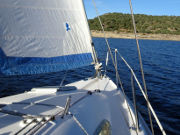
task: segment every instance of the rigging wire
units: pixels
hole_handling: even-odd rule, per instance
[[[120,75],[119,75],[117,67],[112,53],[108,40],[107,40],[104,28],[102,24],[102,22],[100,18],[99,13],[97,9],[96,4],[94,0],[92,0],[94,6],[96,11],[96,14],[98,18],[99,22],[101,26],[101,28],[103,32],[105,41],[106,41],[106,44],[108,48],[108,50],[110,54],[112,61],[113,65],[115,69],[118,80],[120,84],[120,87],[123,93],[125,99],[127,102],[127,97],[126,97],[124,89],[120,78]],[[131,116],[134,127],[135,127],[135,125],[134,121],[132,117],[131,111],[128,103],[126,102],[125,102],[128,108],[130,115]],[[136,133],[137,135],[137,132]]]
[[[145,92],[147,99],[147,105],[148,111],[150,122],[152,134],[154,135],[154,131],[153,126],[151,114],[149,107],[149,103],[148,105],[149,100],[148,96],[147,91],[146,83],[144,75],[143,67],[141,55],[139,44],[138,37],[137,38],[137,33],[135,21],[133,10],[131,0],[129,0],[129,3],[131,12],[132,20],[134,31],[136,43],[137,44],[138,54],[140,67],[142,78]]]
[[[102,22],[100,18],[99,13],[97,9],[96,4],[94,0],[92,0],[94,6],[96,11],[96,14],[98,18],[100,25],[104,35],[104,38],[106,42],[106,44],[108,48],[109,53],[111,57],[112,62],[115,69],[116,73],[118,72],[117,66],[116,66],[115,62],[111,49],[108,41],[106,37],[106,34],[104,28],[102,24]],[[122,83],[120,77],[120,76],[121,75],[117,74],[120,85],[123,92],[125,95],[124,91],[124,87],[123,89]]]
[[[134,17],[133,12],[131,0],[129,0],[130,7],[132,18],[134,30],[135,37],[137,45],[139,60],[140,65],[141,69],[142,78],[145,91],[145,93],[144,93],[143,89],[141,89],[143,94],[144,94],[146,95],[144,95],[147,102],[148,111],[150,120],[151,127],[152,133],[154,135],[154,131],[152,123],[151,113],[150,110],[151,110],[160,128],[162,133],[164,134],[162,135],[166,135],[166,134],[163,128],[154,111],[152,108],[152,106],[150,105],[148,97],[147,92],[146,82],[145,81],[143,68],[141,56],[139,45],[138,39],[137,37],[136,26]],[[115,61],[113,57],[113,55],[108,41],[106,37],[105,31],[101,20],[97,9],[96,4],[94,0],[92,0],[94,6],[96,11],[97,17],[99,21],[101,28],[103,32],[105,41],[106,41],[106,44],[112,60],[112,62],[116,71],[116,73],[118,72],[117,65],[116,67]],[[126,100],[126,97],[119,74],[117,74],[117,75],[120,85],[121,88],[124,96]],[[129,107],[127,103],[128,108],[129,110]],[[135,80],[137,79],[136,77]]]
[[[116,67],[115,64],[115,63],[111,49],[108,41],[106,37],[106,35],[102,22],[100,18],[99,13],[97,9],[96,4],[94,0],[92,0],[94,6],[96,11],[96,14],[98,18],[100,25],[104,35],[104,38],[108,48],[108,50],[110,54],[114,67]]]
[[[121,55],[118,51],[119,56],[124,62],[131,72],[136,82],[144,97],[147,102],[154,117],[163,135],[166,135],[165,131],[162,126],[157,116],[150,103],[147,98],[145,93],[142,87],[141,86],[141,85],[138,80],[133,70],[127,62]]]

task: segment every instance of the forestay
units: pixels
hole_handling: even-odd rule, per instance
[[[62,70],[66,70],[88,65],[90,65],[93,60],[91,44],[91,38],[87,21],[84,9],[82,0],[14,0],[0,0],[0,71],[4,74],[12,75],[17,74],[33,74],[49,72],[54,72]]]

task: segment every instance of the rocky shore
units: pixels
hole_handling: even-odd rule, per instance
[[[167,40],[180,41],[180,35],[163,34],[150,34],[138,33],[138,37],[139,39],[143,39],[158,40]],[[124,33],[112,32],[106,31],[106,37],[109,38],[121,38],[130,39],[134,39],[134,37],[135,37],[133,33]],[[104,37],[104,36],[103,32],[99,31],[97,31],[91,30],[91,33],[93,37]]]

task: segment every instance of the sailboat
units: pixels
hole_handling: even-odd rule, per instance
[[[101,72],[102,65],[98,60],[89,28],[84,5],[82,0],[0,0],[0,72],[6,75],[16,75],[37,74],[64,71],[90,65],[94,65],[95,76],[78,81],[63,86],[63,80],[59,86],[48,86],[37,88],[33,88],[27,92],[15,95],[0,98],[0,134],[6,135],[8,134],[19,135],[23,134],[28,135],[36,134],[69,135],[130,135],[150,135],[152,132],[136,109],[136,104],[132,104],[125,94],[122,87],[118,87],[120,80],[117,69],[116,59],[113,60],[115,66],[117,81],[116,85],[107,75]],[[160,123],[151,106],[146,95],[144,94],[146,100],[151,111],[159,125]],[[125,61],[130,69],[135,81],[137,82],[143,92],[142,88],[139,83],[133,71]],[[108,55],[112,54],[109,49],[106,63],[108,63]],[[165,133],[161,125],[160,129]]]

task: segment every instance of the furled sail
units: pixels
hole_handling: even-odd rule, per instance
[[[86,17],[84,9],[82,0],[0,0],[0,72],[4,74],[12,75],[19,74],[33,74],[59,71],[66,70],[88,65],[92,64],[93,58],[91,44],[91,38]]]

